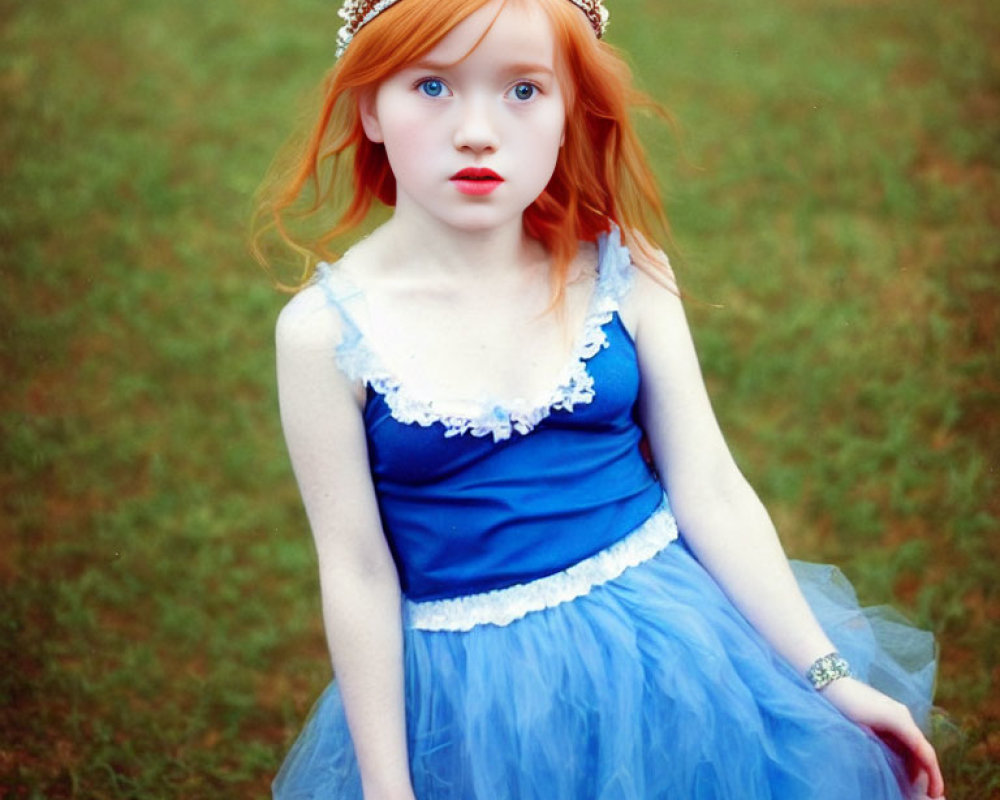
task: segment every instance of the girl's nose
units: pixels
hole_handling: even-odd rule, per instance
[[[496,127],[491,117],[490,110],[486,101],[475,98],[469,98],[462,105],[454,136],[454,146],[460,150],[470,150],[476,152],[490,152],[496,150],[499,145]]]

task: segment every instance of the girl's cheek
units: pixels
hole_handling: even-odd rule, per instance
[[[432,134],[435,127],[432,120],[428,118],[427,112],[420,109],[401,109],[393,115],[392,127],[396,137],[404,142],[419,139],[429,138]]]

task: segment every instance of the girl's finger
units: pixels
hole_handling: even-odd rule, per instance
[[[944,790],[944,782],[936,754],[932,746],[921,733],[917,731],[915,744],[911,746],[911,750],[920,765],[921,771],[927,777],[927,794],[933,798],[942,797]]]
[[[942,797],[944,790],[944,781],[934,748],[914,724],[899,730],[896,734],[909,751],[910,760],[916,772],[915,786],[921,787],[922,794],[918,793],[918,797],[928,796],[934,798]]]
[[[944,781],[934,748],[919,729],[909,713],[904,708],[902,718],[887,720],[884,728],[880,727],[883,738],[889,746],[905,759],[913,785],[914,797],[942,798],[944,791]],[[923,794],[919,791],[923,779]]]
[[[910,797],[914,800],[925,800],[929,797],[928,793],[929,785],[929,777],[927,771],[921,768],[916,775],[911,785]]]

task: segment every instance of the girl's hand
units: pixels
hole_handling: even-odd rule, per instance
[[[861,682],[852,678],[843,678],[830,683],[821,693],[842,713],[857,724],[868,727],[883,739],[890,747],[903,755],[913,786],[913,798],[944,798],[944,782],[934,749],[915,723],[909,711],[905,706]]]

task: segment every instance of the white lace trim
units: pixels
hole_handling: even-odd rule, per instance
[[[477,626],[487,624],[506,626],[530,613],[554,607],[587,594],[595,587],[617,578],[629,568],[636,566],[656,555],[678,536],[676,522],[668,507],[663,506],[632,533],[613,545],[561,572],[529,582],[475,595],[424,602],[404,601],[404,617],[407,627],[429,631],[467,631]]]
[[[633,277],[630,253],[618,240],[618,232],[616,228],[599,239],[599,276],[580,337],[558,383],[548,395],[535,404],[521,399],[505,405],[488,401],[469,403],[470,413],[450,413],[438,407],[435,402],[414,395],[384,366],[373,349],[368,346],[360,329],[347,309],[350,302],[361,297],[361,292],[344,276],[327,263],[319,264],[319,282],[345,322],[346,330],[336,353],[338,364],[347,376],[369,386],[385,399],[393,418],[402,423],[428,427],[436,423],[444,425],[446,438],[467,434],[477,437],[492,436],[495,442],[508,439],[515,433],[526,434],[556,410],[572,411],[575,406],[589,404],[595,397],[594,383],[586,363],[609,344],[605,329],[631,288]]]

